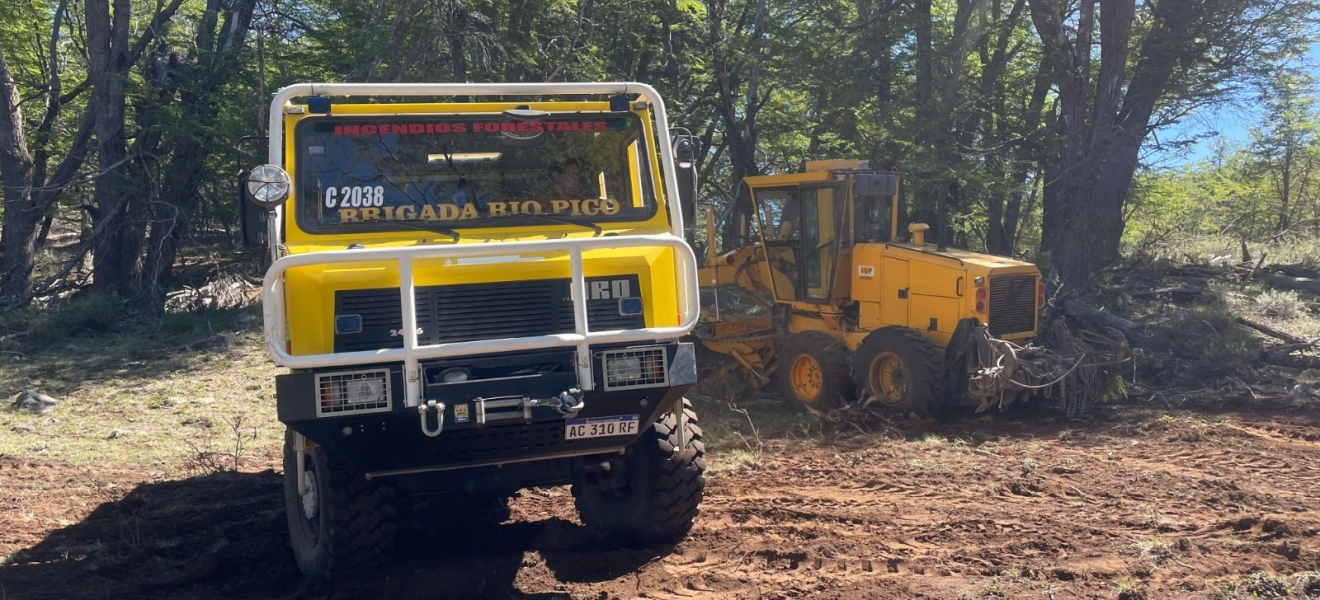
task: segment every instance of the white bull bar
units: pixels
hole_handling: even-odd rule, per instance
[[[265,333],[270,354],[277,363],[288,368],[302,369],[404,362],[405,404],[411,408],[421,405],[422,383],[419,361],[451,357],[522,351],[551,347],[575,346],[579,386],[584,391],[594,389],[590,344],[627,343],[674,339],[688,334],[696,324],[699,314],[695,254],[683,238],[665,234],[585,238],[418,247],[342,250],[291,255],[276,261],[265,274],[263,288]],[[518,257],[564,252],[569,254],[572,276],[571,291],[574,313],[574,332],[551,335],[418,345],[412,261],[421,259]],[[399,269],[403,348],[293,356],[287,349],[287,307],[282,287],[285,273],[290,269],[317,265],[351,263],[370,261],[395,261]],[[583,252],[590,250],[667,246],[675,251],[676,271],[681,273],[677,290],[684,320],[679,326],[592,332],[588,325]]]

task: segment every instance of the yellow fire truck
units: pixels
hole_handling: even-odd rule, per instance
[[[265,332],[273,359],[291,371],[276,378],[278,418],[287,426],[284,459],[287,519],[298,565],[308,574],[348,571],[389,560],[398,524],[405,519],[428,520],[437,496],[502,500],[523,487],[570,484],[584,525],[620,540],[646,543],[683,536],[691,526],[703,492],[704,451],[695,415],[682,396],[696,380],[693,346],[680,342],[699,318],[696,257],[684,239],[696,185],[689,137],[671,135],[662,99],[652,87],[635,83],[570,83],[566,84],[298,84],[277,92],[270,108],[269,162],[243,174],[241,184],[252,204],[268,211],[266,238],[272,256],[263,287]]]

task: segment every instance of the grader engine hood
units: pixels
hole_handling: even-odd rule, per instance
[[[496,260],[470,259],[420,259],[413,263],[417,341],[423,345],[491,339],[567,334],[575,331],[570,258],[561,254],[508,257]],[[329,264],[290,269],[286,278],[289,293],[301,301],[287,310],[292,355],[304,355],[403,348],[401,299],[397,264],[389,262]],[[673,251],[659,246],[583,253],[588,325],[592,331],[626,330],[679,325],[679,308],[674,282],[676,276]]]
[[[938,347],[947,346],[961,322],[973,319],[978,323],[988,323],[993,336],[1023,341],[1037,334],[1037,308],[1041,302],[1038,270],[1034,265],[1006,258],[956,250],[937,250],[933,245],[917,246],[892,242],[887,244],[860,244],[854,249],[851,295],[859,304],[862,329],[872,330],[891,325],[904,326],[919,330]]]

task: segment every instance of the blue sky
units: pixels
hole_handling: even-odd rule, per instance
[[[1184,156],[1176,157],[1169,155],[1157,161],[1163,166],[1172,166],[1196,161],[1209,156],[1219,141],[1242,143],[1248,141],[1248,129],[1258,123],[1261,118],[1258,105],[1252,96],[1235,103],[1222,105],[1204,114],[1194,116],[1178,127],[1157,133],[1162,140],[1184,138],[1209,132],[1218,132],[1217,136],[1202,139]],[[1320,81],[1320,43],[1311,47],[1306,57],[1312,75]]]

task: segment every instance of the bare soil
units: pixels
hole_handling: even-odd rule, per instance
[[[578,525],[567,488],[522,491],[509,522],[415,533],[402,541],[407,559],[380,571],[326,581],[301,578],[287,548],[277,456],[255,456],[245,471],[178,479],[146,470],[75,467],[47,459],[0,456],[0,553],[13,552],[0,570],[0,598],[496,598],[1162,598],[1269,597],[1246,581],[1257,571],[1288,580],[1293,597],[1306,597],[1296,575],[1320,569],[1320,418],[1313,412],[1247,407],[1211,415],[1126,405],[1104,407],[1087,423],[1067,422],[1043,410],[964,418],[954,423],[906,422],[875,432],[764,440],[740,452],[716,451],[702,514],[689,538],[672,547],[611,548]],[[767,401],[747,401],[753,417],[781,409]]]

